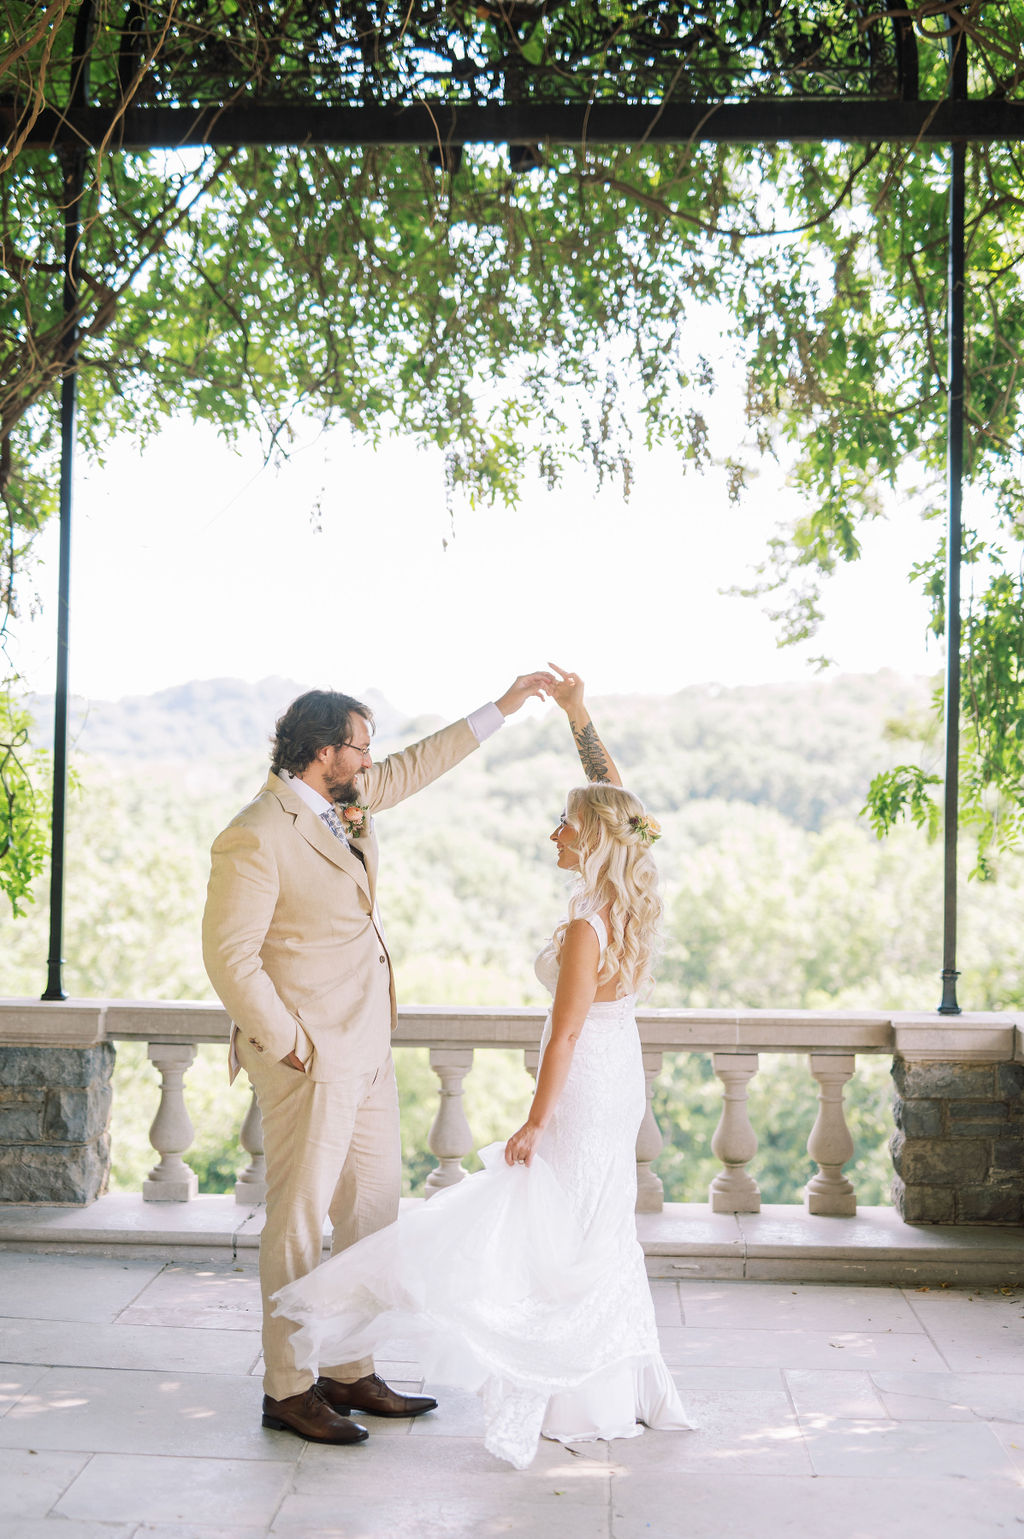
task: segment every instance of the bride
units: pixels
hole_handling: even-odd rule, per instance
[[[398,1358],[414,1353],[429,1380],[476,1389],[483,1399],[487,1450],[522,1469],[533,1459],[540,1434],[565,1443],[636,1436],[645,1426],[681,1430],[689,1425],[659,1348],[650,1291],[635,1226],[635,1140],[645,1109],[645,1084],[635,1010],[637,995],[648,981],[661,906],[650,847],[661,831],[636,797],[626,790],[588,714],[579,677],[555,667],[559,682],[552,695],[565,711],[589,784],[572,790],[553,835],[559,868],[578,873],[565,918],[536,960],[537,977],[555,997],[543,1033],[536,1089],[526,1122],[507,1141],[481,1151],[484,1168],[275,1294],[277,1311],[301,1324],[293,1341],[300,1367],[352,1359],[373,1352]]]

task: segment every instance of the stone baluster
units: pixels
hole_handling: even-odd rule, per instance
[[[540,1052],[539,1048],[529,1048],[524,1050],[524,1067],[532,1079],[536,1082],[539,1066],[540,1056]]]
[[[760,1212],[760,1193],[757,1183],[745,1168],[757,1151],[758,1141],[750,1122],[747,1107],[747,1083],[758,1070],[758,1056],[754,1054],[713,1053],[712,1058],[714,1073],[723,1081],[724,1095],[721,1117],[711,1143],[712,1151],[724,1167],[709,1186],[709,1198],[712,1210],[717,1213]]]
[[[239,1140],[242,1148],[250,1157],[250,1163],[240,1174],[235,1184],[235,1203],[251,1206],[264,1202],[266,1198],[266,1172],[263,1145],[262,1117],[254,1090],[241,1128]]]
[[[425,1185],[428,1199],[434,1192],[459,1182],[467,1174],[462,1166],[462,1159],[473,1150],[472,1134],[463,1110],[463,1079],[473,1064],[473,1049],[448,1049],[430,1048],[430,1065],[440,1079],[440,1096],[438,1112],[428,1136],[428,1147],[438,1160],[438,1166],[428,1175]]]
[[[807,1143],[808,1152],[819,1168],[806,1187],[804,1201],[806,1209],[810,1214],[834,1216],[855,1216],[857,1207],[855,1188],[842,1172],[842,1166],[853,1156],[854,1146],[846,1121],[843,1105],[843,1087],[855,1072],[856,1060],[853,1054],[830,1055],[813,1053],[809,1055],[810,1072],[819,1085],[817,1117]]]
[[[147,1201],[189,1201],[198,1195],[198,1178],[182,1157],[194,1141],[194,1129],[184,1099],[183,1083],[185,1074],[195,1058],[197,1049],[193,1043],[173,1044],[149,1043],[148,1056],[161,1074],[160,1103],[149,1133],[150,1143],[161,1158],[143,1183],[143,1198]]]
[[[663,1054],[657,1051],[643,1051],[643,1062],[646,1085],[646,1111],[636,1139],[637,1181],[636,1212],[641,1213],[661,1212],[664,1205],[662,1180],[651,1170],[651,1164],[661,1151],[663,1139],[652,1109],[652,1099],[654,1084],[662,1068]]]

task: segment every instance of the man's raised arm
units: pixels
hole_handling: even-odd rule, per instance
[[[398,804],[450,770],[503,725],[505,719],[519,710],[530,697],[547,698],[557,682],[551,673],[538,672],[521,676],[500,696],[472,713],[467,717],[370,766],[359,776],[360,800],[372,814]]]

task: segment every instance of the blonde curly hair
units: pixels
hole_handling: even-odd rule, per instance
[[[579,859],[579,883],[570,898],[567,917],[555,930],[554,941],[559,956],[569,923],[610,905],[607,950],[598,977],[599,986],[619,974],[626,993],[639,993],[650,980],[663,904],[658,894],[658,874],[650,849],[650,829],[658,827],[635,794],[607,783],[592,783],[569,791],[564,819],[576,836],[572,846]]]

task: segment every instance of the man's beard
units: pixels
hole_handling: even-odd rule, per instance
[[[358,802],[358,791],[354,779],[344,782],[329,782],[326,788],[330,797],[336,804],[343,805]]]

